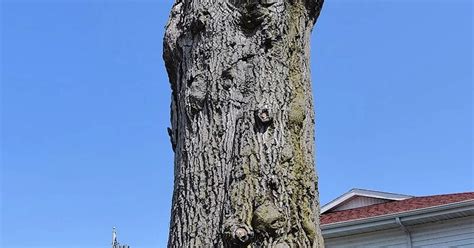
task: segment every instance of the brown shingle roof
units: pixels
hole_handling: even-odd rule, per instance
[[[356,220],[385,215],[392,214],[425,208],[444,205],[474,199],[474,192],[466,192],[468,193],[463,193],[418,197],[414,197],[409,199],[378,204],[353,209],[323,213],[321,216],[321,224],[330,224],[339,222]]]

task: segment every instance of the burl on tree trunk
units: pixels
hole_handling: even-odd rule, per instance
[[[309,41],[311,32],[322,6],[322,0],[176,0],[171,12],[164,40],[164,58],[172,89],[171,117],[172,127],[168,129],[175,154],[175,175],[171,222],[168,247],[186,248],[192,247],[324,247],[319,225],[319,210],[317,182],[314,166],[314,115],[311,90],[309,56]]]

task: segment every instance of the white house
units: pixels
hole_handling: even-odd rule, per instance
[[[398,248],[474,248],[474,192],[419,197],[358,189],[353,189],[322,207],[321,212],[321,226],[326,248],[371,248],[375,247]]]

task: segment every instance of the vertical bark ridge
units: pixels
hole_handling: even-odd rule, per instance
[[[314,169],[314,117],[309,66],[309,37],[322,5],[322,0],[232,0],[228,2],[215,0],[177,0],[171,12],[164,40],[164,58],[172,89],[170,138],[175,151],[175,185],[168,247],[323,247],[319,226],[319,210],[316,175]]]

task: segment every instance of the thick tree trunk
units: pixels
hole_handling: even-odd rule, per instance
[[[167,27],[164,42],[164,57],[172,88],[171,120],[172,126],[169,131],[175,155],[175,180],[170,231],[168,247],[324,247],[319,227],[319,212],[317,178],[314,169],[314,116],[311,90],[309,56],[309,40],[311,31],[322,5],[322,0],[176,0]]]

